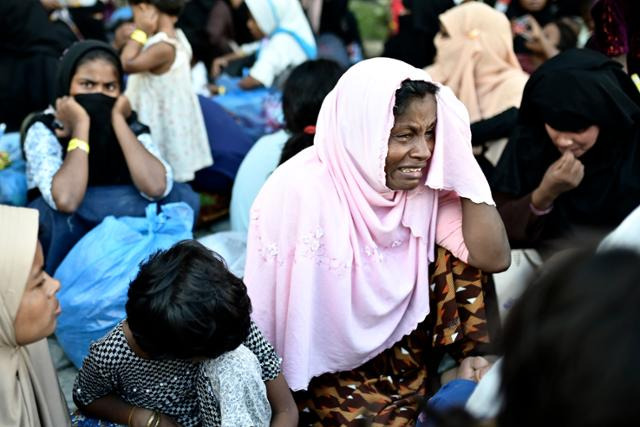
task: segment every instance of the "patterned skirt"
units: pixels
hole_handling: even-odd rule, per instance
[[[486,353],[489,340],[489,335],[486,321],[484,291],[486,276],[479,270],[469,266],[453,257],[450,252],[438,247],[436,260],[431,267],[430,313],[417,329],[390,348],[363,365],[351,371],[326,374],[313,378],[307,391],[296,392],[294,396],[300,411],[300,425],[309,426],[397,426],[414,425],[425,398],[439,387],[439,379],[437,373],[438,364],[446,351],[458,362],[469,355]]]

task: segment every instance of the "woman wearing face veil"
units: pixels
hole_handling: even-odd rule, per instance
[[[197,197],[186,184],[174,184],[170,166],[162,159],[147,127],[139,122],[126,97],[121,94],[123,86],[121,63],[115,51],[105,43],[94,41],[84,41],[75,44],[65,53],[60,62],[57,79],[56,98],[51,109],[35,116],[28,122],[24,146],[27,163],[27,179],[33,201],[30,205],[40,211],[40,237],[47,261],[46,271],[53,272],[73,245],[87,232],[109,215],[124,216],[143,216],[146,205],[155,199],[163,203],[185,201],[197,212],[198,204]]]
[[[38,212],[30,209],[0,206],[0,302],[0,366],[2,370],[0,377],[0,425],[16,427],[62,427],[70,425],[65,402],[62,396],[45,337],[54,332],[59,305],[55,295],[61,285],[44,272],[42,251],[37,241],[38,225]]]
[[[579,228],[613,229],[640,203],[640,136],[639,132],[640,108],[640,95],[619,64],[596,52],[574,49],[556,56],[540,67],[531,77],[525,88],[517,126],[495,171],[492,188],[512,246],[540,248],[554,239],[570,236]]]

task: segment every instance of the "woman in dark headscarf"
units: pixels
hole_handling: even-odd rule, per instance
[[[539,247],[553,239],[567,237],[580,228],[613,229],[640,203],[640,94],[619,64],[596,52],[574,49],[554,57],[538,69],[531,77],[525,88],[517,126],[496,169],[492,187],[512,245],[523,247]]]
[[[116,52],[108,44],[97,41],[82,41],[71,46],[60,60],[56,82],[54,106],[43,113],[34,115],[25,128],[24,150],[27,161],[27,178],[31,198],[35,198],[30,205],[40,211],[40,238],[47,260],[45,271],[53,273],[66,254],[83,235],[109,215],[122,216],[144,216],[145,208],[151,200],[158,200],[162,203],[173,201],[189,201],[197,212],[197,197],[186,184],[173,184],[172,170],[161,157],[147,127],[139,122],[126,97],[122,95],[123,81],[122,65]]]
[[[436,52],[434,38],[440,29],[439,15],[457,4],[452,0],[431,0],[427,1],[403,0],[403,4],[408,13],[399,17],[399,24],[398,33],[390,37],[385,43],[383,56],[402,60],[418,68],[423,68],[433,63]]]
[[[64,49],[73,42],[73,35],[62,26],[52,23],[47,16],[47,12],[39,0],[1,0],[0,5],[0,122],[6,123],[8,127],[7,131],[17,131],[23,119],[30,113],[36,110],[45,108],[52,94],[58,58]]]

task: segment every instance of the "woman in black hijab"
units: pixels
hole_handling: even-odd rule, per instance
[[[399,26],[398,33],[391,36],[385,43],[383,56],[398,59],[408,63],[418,68],[423,68],[433,63],[436,53],[434,38],[440,29],[439,15],[456,5],[455,0],[403,0],[403,4],[408,13],[399,17]]]
[[[27,162],[27,179],[33,201],[29,206],[40,210],[40,238],[47,260],[45,271],[52,273],[70,249],[83,235],[109,215],[122,216],[144,216],[146,206],[154,199],[161,203],[186,201],[197,211],[197,197],[186,184],[173,184],[171,168],[160,156],[147,127],[139,122],[126,97],[122,93],[123,88],[122,67],[117,53],[106,43],[98,41],[82,41],[73,45],[66,51],[59,64],[53,107],[42,113],[36,114],[28,121],[24,145]]]
[[[75,38],[65,25],[61,25],[50,21],[47,12],[39,0],[1,0],[0,5],[0,123],[7,123],[7,132],[14,132],[19,129],[22,121],[29,113],[46,107],[52,94],[58,59],[63,50],[73,42]]]
[[[569,237],[581,228],[610,230],[620,223],[640,202],[640,94],[619,64],[596,52],[574,49],[556,56],[544,64],[532,75],[525,88],[517,125],[496,169],[492,182],[492,188],[513,247],[536,247],[545,249],[544,244],[556,239]]]

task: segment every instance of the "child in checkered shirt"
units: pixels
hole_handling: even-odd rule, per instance
[[[139,274],[130,285],[126,307],[127,318],[106,336],[92,344],[74,385],[73,398],[80,411],[88,416],[131,426],[238,426],[297,425],[297,409],[280,368],[281,360],[250,319],[251,305],[245,285],[229,272],[220,258],[196,241],[183,241],[166,251],[157,253],[141,266]]]

